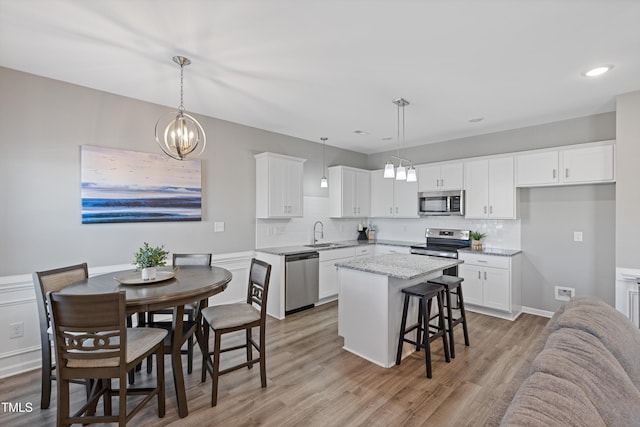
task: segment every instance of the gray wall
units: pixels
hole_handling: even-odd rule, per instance
[[[574,287],[577,295],[596,295],[613,306],[615,302],[614,282],[615,272],[614,256],[615,236],[615,184],[520,189],[521,234],[523,255],[522,271],[523,281],[523,305],[554,312],[562,302],[554,299],[554,286]],[[573,234],[576,230],[583,232],[583,242],[575,242]]]
[[[27,273],[36,270],[85,261],[94,266],[129,263],[136,248],[144,241],[165,245],[170,251],[208,251],[224,253],[254,249],[255,239],[255,153],[270,151],[305,158],[305,195],[326,196],[328,190],[319,188],[318,180],[321,175],[322,148],[319,144],[206,117],[201,118],[210,140],[203,158],[204,221],[195,223],[152,223],[84,225],[80,223],[79,146],[85,144],[160,153],[152,136],[155,122],[168,108],[7,69],[0,67],[0,122],[2,133],[0,164],[0,276]],[[416,164],[421,163],[616,138],[616,114],[608,113],[588,117],[408,149],[406,153]],[[552,310],[546,289],[539,298],[534,293],[539,281],[534,274],[541,264],[553,270],[582,271],[585,259],[592,260],[600,253],[586,253],[583,258],[560,259],[543,250],[525,271],[524,284],[525,306]],[[388,154],[365,155],[327,146],[327,165],[341,164],[372,169],[382,168]],[[593,229],[608,229],[614,212],[591,218],[593,208],[573,209],[574,215],[564,228],[570,228],[574,222],[592,224]],[[633,186],[638,180],[633,172],[633,160],[640,153],[628,152],[629,157],[622,162],[619,155],[618,188],[622,177],[633,176],[627,183],[626,198],[633,196]],[[522,246],[528,245],[528,237],[543,233],[548,225],[547,219],[535,210],[527,209],[534,214],[528,221]],[[627,210],[625,228],[639,230],[633,222],[635,210]],[[225,221],[225,233],[213,233],[213,221]],[[529,199],[542,197],[547,189],[527,190]],[[613,253],[614,243],[605,239],[601,250]],[[626,148],[638,150],[639,130],[630,145]],[[625,247],[628,253],[639,238],[635,237]],[[634,115],[640,118],[640,101],[636,101]],[[606,271],[606,258],[602,258],[598,271]],[[600,197],[606,185],[590,195]],[[634,253],[631,262],[638,266],[638,254]],[[570,186],[579,192],[592,191]],[[583,289],[597,289],[592,283]],[[640,200],[632,206],[637,210]],[[525,251],[539,249],[523,247]]]
[[[640,269],[640,250],[638,246],[640,239],[639,219],[640,208],[640,91],[617,97],[617,153],[616,216],[616,267]]]
[[[616,116],[614,112],[600,114],[522,128],[431,144],[408,148],[402,151],[402,156],[410,160],[415,164],[419,164],[497,154],[530,150],[597,141],[615,139],[616,131]],[[391,154],[395,154],[396,150],[369,156],[368,161],[369,170],[382,169]]]
[[[86,261],[92,266],[131,263],[133,253],[144,241],[165,246],[170,251],[206,251],[225,253],[255,249],[255,154],[268,151],[306,158],[304,180],[305,195],[328,195],[328,190],[319,188],[319,180],[322,175],[322,145],[207,117],[200,117],[209,141],[203,158],[203,221],[190,223],[153,223],[81,225],[79,145],[93,145],[160,153],[153,134],[156,120],[171,108],[156,105],[0,67],[0,127],[2,131],[0,163],[0,276],[18,274]],[[341,164],[366,168],[367,155],[327,146],[327,164]],[[224,221],[227,229],[222,233],[213,233],[213,221]]]

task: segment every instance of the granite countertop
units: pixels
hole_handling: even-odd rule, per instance
[[[469,249],[458,249],[459,254],[460,252],[468,253],[484,255],[490,255],[497,256],[510,257],[521,253],[521,250],[502,249],[496,248],[486,248],[480,251]]]
[[[338,267],[356,270],[383,275],[400,279],[409,280],[449,268],[463,263],[463,261],[456,259],[443,258],[418,255],[396,254],[388,254],[379,256],[362,258],[344,262],[339,262],[335,264]]]
[[[324,247],[311,247],[303,245],[297,245],[277,247],[263,248],[256,249],[256,251],[281,256],[307,252],[312,252],[330,250],[373,245],[377,244],[384,245],[408,247],[423,243],[388,240],[376,240],[372,241],[366,240],[361,241],[357,240],[350,240],[346,241],[330,242],[336,246]],[[329,243],[329,242],[322,242],[323,243]]]

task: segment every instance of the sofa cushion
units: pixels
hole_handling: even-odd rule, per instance
[[[606,426],[599,413],[586,395],[578,386],[567,380],[553,375],[541,372],[536,372],[529,376],[522,384],[518,390],[502,421],[501,426],[561,426],[582,427],[586,426],[595,427]]]
[[[532,372],[542,372],[568,381],[577,386],[591,402],[607,426],[628,426],[630,420],[640,420],[640,392],[629,378],[622,366],[597,337],[580,329],[564,328],[551,333],[548,338],[546,345],[532,364]]]
[[[523,339],[532,339],[536,341],[531,347],[531,351],[524,358],[520,367],[508,382],[503,392],[498,395],[493,403],[486,420],[485,419],[484,427],[493,427],[499,425],[507,409],[511,403],[520,386],[531,373],[531,366],[534,359],[545,346],[547,338],[551,332],[556,329],[555,325],[559,317],[564,310],[564,304],[556,311],[546,325],[542,332],[537,337],[523,337]]]
[[[638,390],[640,390],[640,330],[624,315],[600,299],[593,297],[576,297],[566,304],[564,311],[556,320],[553,325],[553,329],[570,328],[582,330],[598,338],[622,366]]]

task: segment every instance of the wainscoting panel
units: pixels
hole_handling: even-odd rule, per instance
[[[637,326],[640,324],[640,286],[638,282],[640,279],[640,270],[632,269],[616,268],[616,295],[615,308],[624,314]]]

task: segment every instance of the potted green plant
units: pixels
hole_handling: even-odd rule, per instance
[[[144,280],[154,280],[157,274],[156,267],[165,266],[168,252],[164,250],[164,246],[152,247],[145,241],[143,245],[134,256],[135,256],[133,264],[137,266],[137,269],[141,271],[141,278]]]
[[[481,240],[482,238],[486,237],[486,233],[478,232],[479,231],[474,231],[470,233],[470,237],[472,241],[472,250],[477,251],[482,251],[483,246]]]

